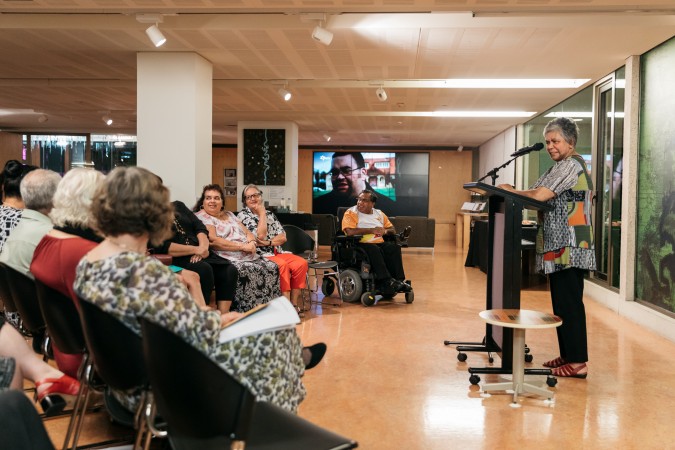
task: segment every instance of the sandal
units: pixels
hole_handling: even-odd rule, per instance
[[[543,367],[556,368],[560,367],[568,363],[562,357],[558,357],[554,359],[543,363]]]
[[[554,376],[559,377],[580,378],[585,379],[588,374],[587,365],[584,363],[577,367],[573,367],[572,364],[566,364],[560,367],[552,369],[551,374]]]

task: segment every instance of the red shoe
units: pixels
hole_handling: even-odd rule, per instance
[[[35,382],[36,390],[43,384],[52,383],[37,394],[37,400],[40,401],[45,397],[52,394],[60,394],[74,396],[78,393],[80,386],[79,382],[75,379],[67,375],[64,375],[59,378],[47,378]]]
[[[560,367],[552,369],[552,375],[556,377],[561,377],[580,378],[584,379],[587,377],[588,373],[587,365],[584,363],[576,367],[574,367],[569,363]]]
[[[554,359],[543,363],[543,367],[556,368],[560,367],[568,363],[561,357],[558,357]]]

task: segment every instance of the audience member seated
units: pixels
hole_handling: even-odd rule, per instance
[[[60,175],[52,171],[41,169],[36,169],[27,174],[21,182],[20,189],[25,206],[20,220],[7,239],[0,254],[0,262],[34,279],[29,269],[35,248],[40,241],[52,228],[52,222],[48,216],[53,206],[52,202],[54,193],[61,179]]]
[[[75,269],[81,258],[103,239],[90,228],[88,216],[94,191],[103,178],[103,174],[92,169],[74,168],[65,174],[59,183],[53,198],[53,208],[49,214],[55,227],[41,239],[35,250],[30,271],[37,280],[71,298],[77,305],[77,299],[72,287],[75,276]],[[60,369],[75,378],[83,355],[63,355],[55,348],[55,358]]]
[[[8,160],[0,176],[0,184],[3,193],[2,202],[0,206],[0,251],[1,251],[5,241],[20,220],[23,208],[25,207],[20,193],[20,183],[24,176],[31,171],[37,169],[37,167],[23,164],[16,160]],[[8,311],[3,302],[3,310],[5,318],[14,326],[18,329],[20,320],[18,313],[15,311]]]
[[[237,269],[226,259],[219,256],[209,250],[208,232],[205,226],[185,204],[179,201],[173,201],[175,214],[172,226],[173,235],[161,245],[153,248],[155,253],[167,253],[173,257],[173,265],[193,271],[199,275],[203,297],[208,305],[211,294],[215,286],[216,303],[218,310],[224,313],[229,311],[235,295],[238,277]]]
[[[308,261],[301,257],[290,253],[284,253],[281,247],[287,240],[284,228],[273,213],[265,209],[262,197],[262,193],[256,185],[250,184],[242,191],[242,203],[244,207],[239,213],[237,217],[251,233],[255,236],[258,255],[262,256],[274,262],[279,267],[280,285],[282,295],[286,296],[297,309],[302,289],[306,288],[306,277],[308,269]]]
[[[210,246],[218,256],[229,260],[236,267],[238,274],[238,281],[232,310],[238,312],[245,312],[280,295],[278,266],[272,262],[260,257],[257,253],[256,238],[236,217],[232,212],[224,210],[223,200],[224,196],[222,188],[215,183],[204,187],[202,194],[195,207],[196,215],[204,224],[208,231]]]
[[[359,245],[367,253],[374,276],[377,288],[386,294],[393,294],[397,292],[410,292],[412,287],[404,282],[405,277],[400,246],[394,241],[385,241],[383,237],[386,233],[393,235],[397,232],[386,215],[381,211],[374,208],[378,196],[370,190],[363,190],[357,198],[357,205],[347,210],[342,220],[342,229],[347,236],[363,235]]]
[[[234,312],[223,314],[217,311],[200,309],[183,285],[178,281],[169,268],[153,258],[145,255],[148,242],[155,245],[160,244],[170,236],[174,212],[170,202],[168,189],[163,186],[159,177],[144,169],[135,167],[118,167],[109,174],[95,193],[92,208],[92,225],[106,239],[85,256],[78,265],[74,288],[81,300],[91,302],[117,317],[137,333],[141,333],[138,318],[143,317],[166,327],[208,355],[226,371],[253,392],[258,400],[267,401],[294,412],[306,394],[301,379],[305,368],[316,364],[325,350],[325,345],[319,344],[304,350],[295,329],[267,332],[219,343],[220,327],[241,315]],[[133,412],[138,403],[138,398],[135,392],[115,392],[115,397]]]
[[[22,335],[11,325],[5,326],[5,320],[0,316],[0,391],[8,388],[22,390],[24,378],[34,382],[37,392],[37,400],[43,403],[43,408],[48,415],[57,413],[65,407],[65,402],[58,402],[48,397],[59,394],[71,396],[76,395],[79,389],[79,382],[41,360],[31,349]],[[46,405],[52,405],[56,408],[49,410]]]

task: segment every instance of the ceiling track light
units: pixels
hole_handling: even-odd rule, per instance
[[[387,101],[388,97],[388,96],[385,90],[381,85],[376,91],[376,95],[379,101],[383,102]]]
[[[291,98],[292,96],[291,92],[286,89],[286,85],[285,87],[283,87],[278,90],[278,94],[282,97],[284,101],[288,102]]]
[[[323,134],[324,139],[328,142],[330,142],[332,138],[331,137],[331,136],[327,134]]]
[[[457,148],[457,152],[462,152],[464,148],[464,147],[461,143]]]
[[[149,27],[145,31],[147,35],[155,46],[156,47],[160,47],[166,42],[166,38],[160,30],[157,25],[158,24],[154,24]]]
[[[111,117],[107,116],[103,116],[102,119],[102,120],[106,125],[111,126],[113,123],[113,119]]]
[[[332,32],[318,25],[313,29],[312,34],[312,38],[316,41],[324,45],[329,46],[332,41],[334,36]]]
[[[39,123],[46,123],[49,119],[47,115],[43,114],[39,116],[37,120],[38,120]]]

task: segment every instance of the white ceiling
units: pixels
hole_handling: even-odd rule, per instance
[[[574,89],[452,89],[405,87],[404,81],[458,78],[589,78],[593,82],[623,65],[628,56],[641,54],[675,35],[675,0],[227,0],[0,0],[0,129],[27,132],[50,132],[136,134],[136,52],[194,51],[213,63],[213,143],[236,143],[237,121],[261,120],[298,122],[300,145],[325,145],[324,134],[332,136],[331,145],[477,146],[512,125],[527,120],[516,118],[460,118],[414,117],[412,113],[440,110],[516,110],[542,112],[574,93]],[[138,13],[163,13],[159,27],[169,40],[160,50],[153,47],[144,32],[148,25],[135,20]],[[334,38],[328,47],[310,39],[311,31],[325,13]],[[286,82],[294,98],[285,104],[276,92]],[[374,92],[381,84],[387,89],[388,101],[379,102]],[[100,118],[107,114],[115,120],[112,127],[106,127]],[[455,11],[473,12],[459,17],[446,14]],[[37,120],[46,114],[48,121]]]

